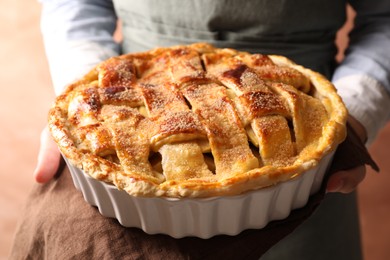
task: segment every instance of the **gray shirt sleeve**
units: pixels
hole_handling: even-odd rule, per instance
[[[368,143],[372,143],[380,129],[390,120],[390,1],[386,0],[371,1],[365,0],[355,0],[350,2],[356,12],[356,16],[353,30],[350,34],[350,41],[345,58],[341,64],[336,70],[334,75],[333,80],[351,115],[358,119],[366,128],[368,135]]]
[[[65,86],[84,74],[99,62],[118,54],[120,50],[120,45],[114,41],[113,36],[117,23],[117,18],[114,10],[112,1],[102,0],[40,0],[42,5],[41,28],[53,83],[56,93],[59,94]]]
[[[367,0],[354,0],[350,3],[356,12],[354,27],[350,35],[350,40],[345,59],[335,73],[334,80],[350,75],[357,74],[364,74],[369,76],[380,82],[387,90],[390,94],[390,1],[386,0],[369,1]]]

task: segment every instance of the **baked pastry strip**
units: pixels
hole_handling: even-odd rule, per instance
[[[68,118],[76,127],[73,131],[73,135],[78,138],[74,141],[78,148],[83,151],[91,151],[93,154],[104,157],[110,155],[115,155],[115,149],[111,141],[111,135],[101,124],[99,120],[99,111],[101,107],[97,86],[96,84],[91,84],[91,86],[74,92],[72,96],[73,98],[69,104],[68,109]]]
[[[100,123],[95,124],[81,127],[77,129],[76,137],[77,136],[79,140],[84,140],[77,146],[80,150],[85,152],[90,151],[94,154],[104,158],[111,155],[111,161],[114,161],[116,155],[115,146],[112,140],[112,136],[110,131],[104,126]]]
[[[296,153],[292,140],[288,123],[285,117],[290,117],[289,111],[286,107],[285,102],[269,88],[267,84],[250,68],[239,60],[232,56],[221,57],[221,54],[207,54],[202,56],[205,62],[207,71],[218,79],[223,84],[232,90],[238,97],[234,99],[237,107],[240,112],[245,124],[250,124],[251,128],[246,128],[249,136],[254,144],[259,147],[259,151],[263,164],[268,165],[273,165],[288,164]]]
[[[137,81],[136,72],[136,67],[133,63],[132,59],[111,58],[97,67],[98,75],[98,83],[99,87],[98,89],[101,103],[104,105],[108,104],[111,105],[124,105],[132,107],[142,106],[142,97],[140,92],[134,83]]]
[[[305,93],[309,93],[311,86],[309,78],[304,75],[296,69],[281,65],[277,65],[266,55],[259,54],[247,55],[240,54],[234,57],[240,60],[249,67],[255,70],[259,77],[264,80],[274,82],[279,82],[293,86],[299,90]]]
[[[192,106],[192,110],[198,115],[203,125],[205,126],[209,140],[212,154],[214,158],[216,170],[216,174],[221,178],[227,178],[236,174],[243,173],[259,166],[258,159],[252,154],[245,131],[231,101],[227,96],[226,88],[214,83],[199,85],[188,85],[182,90],[185,96]]]
[[[122,59],[117,57],[113,57],[103,63],[99,64],[97,68],[98,73],[98,78],[99,86],[103,88],[112,87],[130,87],[136,80],[136,68],[131,59]]]
[[[99,123],[98,115],[100,107],[101,107],[98,92],[96,87],[86,87],[74,92],[67,108],[68,113],[67,113],[69,121],[78,127],[88,126],[89,125],[93,125]]]
[[[273,83],[269,85],[274,91],[284,98],[291,112],[291,115],[294,132],[294,138],[295,140],[297,153],[299,153],[310,143],[314,140],[320,137],[321,133],[320,129],[322,128],[323,123],[327,118],[327,114],[325,108],[320,101],[313,98],[299,91],[295,88],[289,85],[281,83]],[[308,111],[310,112],[303,112]]]
[[[301,92],[307,93],[310,91],[311,87],[310,79],[297,70],[289,67],[275,64],[268,56],[260,54],[255,54],[253,55],[237,55],[235,58],[242,60],[247,65],[253,69],[260,78],[271,82],[270,86],[273,91],[284,97],[291,113],[294,131],[292,132],[296,145],[296,153],[300,153],[307,144],[320,137],[319,127],[318,126],[328,118],[321,102],[307,95],[305,95]],[[313,117],[314,110],[318,111],[317,117]],[[303,111],[313,111],[313,113],[308,113],[302,115]],[[311,106],[307,109],[302,109],[305,107]]]
[[[290,163],[292,158],[296,155],[295,146],[288,123],[289,111],[283,101],[280,97],[271,92],[264,92],[260,90],[258,91],[249,91],[238,97],[237,102],[242,109],[250,122],[251,129],[255,134],[259,149],[259,152],[264,165],[286,165]]]
[[[132,59],[122,59],[114,58],[102,65],[98,67],[99,75],[100,94],[104,103],[105,104],[126,105],[132,107],[140,106],[145,101],[149,116],[159,119],[161,126],[156,135],[152,136],[152,144],[158,143],[159,147],[153,147],[157,150],[167,142],[179,142],[190,138],[194,139],[195,133],[185,135],[178,133],[178,123],[181,123],[183,129],[183,123],[173,118],[183,118],[183,115],[175,117],[172,113],[172,109],[179,111],[189,110],[184,100],[185,99],[173,101],[178,96],[172,95],[169,97],[163,94],[170,92],[158,91],[158,86],[151,85],[153,83],[158,84],[162,82],[167,82],[167,77],[164,71],[164,65],[165,61],[164,56],[160,55],[147,63],[139,63],[135,67]],[[185,163],[189,158],[183,158],[183,154],[176,154],[185,149],[189,150],[194,158],[204,158],[198,145],[195,143],[187,143],[185,148],[182,144],[177,144],[182,148],[175,148],[176,144],[168,146],[162,150],[162,159],[163,163],[162,167],[167,180],[178,179],[180,170],[186,173],[183,167],[176,168],[172,166],[179,161],[180,157]],[[191,167],[187,167],[188,174],[179,177],[185,179],[191,176],[197,176],[212,175],[203,160],[192,161]],[[121,161],[125,166],[130,164],[122,160],[129,156],[129,147],[120,147],[122,148],[118,155]],[[117,146],[124,144],[123,135],[119,129],[112,129],[110,130],[116,133]],[[136,73],[149,83],[141,88],[139,84],[135,84],[136,80]],[[147,164],[145,155],[141,160],[141,165]],[[138,57],[135,62],[141,60],[146,57]],[[152,169],[148,166],[149,170],[146,174],[151,174]],[[127,170],[132,171],[135,169],[129,169],[127,166]],[[162,108],[166,105],[166,110]],[[169,156],[170,160],[165,159]],[[170,131],[166,129],[169,126]]]
[[[207,140],[206,132],[197,117],[188,107],[182,95],[169,84],[163,85],[140,85],[150,119],[159,126],[156,134],[151,137],[151,146],[154,151],[159,151],[162,157],[162,167],[166,180],[183,180],[202,177],[212,177],[213,173],[209,170],[204,160],[202,150],[197,141],[201,139]]]
[[[136,108],[131,108],[124,106],[119,106],[107,105],[102,108],[101,115],[102,119],[104,120],[102,124],[110,130],[113,136],[115,147],[117,151],[117,156],[124,171],[124,174],[130,176],[149,179],[156,183],[161,183],[164,179],[162,174],[154,171],[149,161],[149,145],[150,135],[155,131],[154,126],[151,121],[140,114]]]
[[[170,65],[173,81],[179,86],[180,90],[191,105],[193,110],[199,117],[206,130],[215,164],[216,174],[221,178],[227,178],[236,174],[242,173],[254,168],[258,167],[259,163],[256,157],[252,154],[245,131],[232,103],[228,97],[225,88],[213,82],[213,79],[208,78],[204,70],[200,56],[196,51],[186,48],[180,48],[171,52],[170,59]]]
[[[287,121],[283,116],[275,115],[265,116],[256,118],[252,121],[251,126],[256,136],[259,143],[259,152],[264,165],[282,166],[291,164],[293,159],[296,154],[294,145],[292,141],[289,127]]]
[[[207,78],[203,67],[202,62],[199,56],[199,53],[192,49],[187,48],[183,47],[184,48],[178,48],[170,52],[170,71],[174,82],[182,88],[186,83],[192,83],[190,84],[197,83],[208,82],[211,80]]]

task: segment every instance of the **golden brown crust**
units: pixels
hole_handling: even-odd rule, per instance
[[[201,197],[234,195],[272,185],[291,179],[317,165],[318,161],[335,149],[345,136],[346,109],[332,84],[321,75],[296,64],[284,57],[272,55],[251,54],[230,49],[218,49],[208,44],[199,43],[187,46],[176,46],[168,48],[157,48],[148,52],[124,55],[102,62],[82,79],[69,86],[63,94],[59,96],[49,113],[49,128],[62,153],[74,164],[96,179],[112,183],[134,196]]]

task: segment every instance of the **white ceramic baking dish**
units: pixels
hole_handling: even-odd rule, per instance
[[[288,181],[269,187],[235,196],[204,198],[177,199],[173,198],[145,198],[131,196],[124,191],[118,190],[115,186],[92,178],[79,169],[73,166],[67,161],[76,188],[80,190],[88,203],[97,207],[103,216],[115,218],[125,227],[137,227],[149,234],[166,234],[176,238],[191,236],[199,237],[204,239],[223,234],[228,235],[236,235],[247,229],[259,229],[265,227],[270,221],[283,219],[289,216],[292,210],[305,206],[310,196],[320,190],[324,175],[333,155],[326,155],[316,167]]]

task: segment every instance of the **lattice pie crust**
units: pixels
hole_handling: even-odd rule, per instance
[[[284,57],[271,55],[251,54],[230,49],[219,49],[207,44],[199,43],[194,45],[159,48],[146,52],[129,54],[111,58],[98,65],[83,78],[68,87],[62,95],[58,96],[49,114],[49,128],[63,155],[89,175],[99,180],[113,184],[134,196],[199,197],[233,195],[277,184],[295,177],[312,168],[327,154],[334,150],[345,137],[346,109],[332,84],[319,74],[296,64]]]

